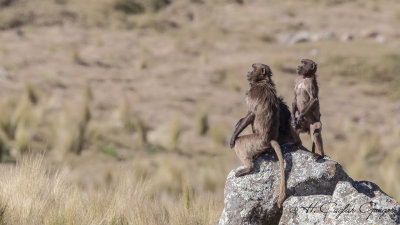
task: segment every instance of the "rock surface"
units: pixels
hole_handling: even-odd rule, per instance
[[[388,196],[375,184],[366,181],[358,182],[354,181],[345,173],[340,164],[326,157],[316,161],[311,152],[291,146],[282,147],[285,160],[285,168],[287,191],[287,197],[281,210],[277,206],[280,180],[279,165],[276,155],[271,152],[256,158],[255,167],[252,173],[243,177],[236,178],[234,174],[240,167],[230,172],[227,179],[225,189],[225,206],[219,222],[220,225],[253,224],[372,224],[400,224],[400,204]]]

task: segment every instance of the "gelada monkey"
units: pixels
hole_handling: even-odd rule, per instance
[[[246,168],[237,171],[235,175],[237,177],[243,176],[250,173],[254,166],[254,161],[257,156],[264,152],[274,150],[278,157],[280,165],[281,179],[280,192],[278,202],[278,207],[280,208],[285,198],[285,184],[284,161],[280,146],[278,143],[280,132],[290,135],[290,137],[281,137],[281,139],[295,142],[299,142],[299,138],[291,137],[295,132],[291,132],[290,119],[290,112],[287,106],[283,103],[282,99],[277,97],[274,83],[271,79],[272,73],[268,65],[258,63],[252,65],[252,71],[248,72],[247,76],[250,86],[248,91],[246,100],[248,108],[248,112],[246,116],[240,119],[236,125],[230,143],[230,147],[235,149],[236,154]],[[239,137],[239,134],[251,123],[253,134],[245,135]],[[280,115],[281,109],[285,112],[289,113],[286,117],[286,122],[280,126]]]
[[[323,144],[321,135],[322,125],[320,121],[320,116],[321,118],[318,96],[319,89],[316,78],[317,64],[309,59],[302,59],[300,64],[297,69],[298,77],[295,82],[294,95],[294,99],[292,105],[292,126],[300,133],[304,132],[309,133],[311,137],[313,142],[312,147],[312,152],[315,153],[315,146],[317,149],[319,154],[318,158],[324,158],[324,153]],[[297,117],[296,116],[297,111],[299,113]]]

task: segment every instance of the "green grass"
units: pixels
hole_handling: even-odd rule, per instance
[[[107,144],[109,145],[102,146],[100,147],[100,151],[107,155],[115,158],[119,158],[119,155],[116,148],[113,144]]]

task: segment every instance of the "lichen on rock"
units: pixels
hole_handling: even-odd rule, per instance
[[[228,175],[224,192],[225,198],[225,206],[219,222],[220,225],[252,224],[256,225],[271,224],[392,224],[400,224],[400,204],[384,193],[376,184],[365,181],[357,182],[347,175],[340,164],[327,157],[316,161],[312,153],[303,148],[300,149],[294,146],[281,146],[284,154],[287,192],[286,193],[287,198],[284,203],[282,210],[277,207],[280,180],[279,165],[276,155],[272,153],[267,153],[260,156],[255,160],[255,167],[251,174],[238,178],[234,176],[235,172],[243,167],[232,170]]]

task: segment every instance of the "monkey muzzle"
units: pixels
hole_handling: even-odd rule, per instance
[[[248,72],[247,75],[247,80],[250,81],[251,80],[252,72]]]
[[[301,65],[300,67],[299,65],[296,70],[297,74],[298,72],[299,74],[302,69]]]

